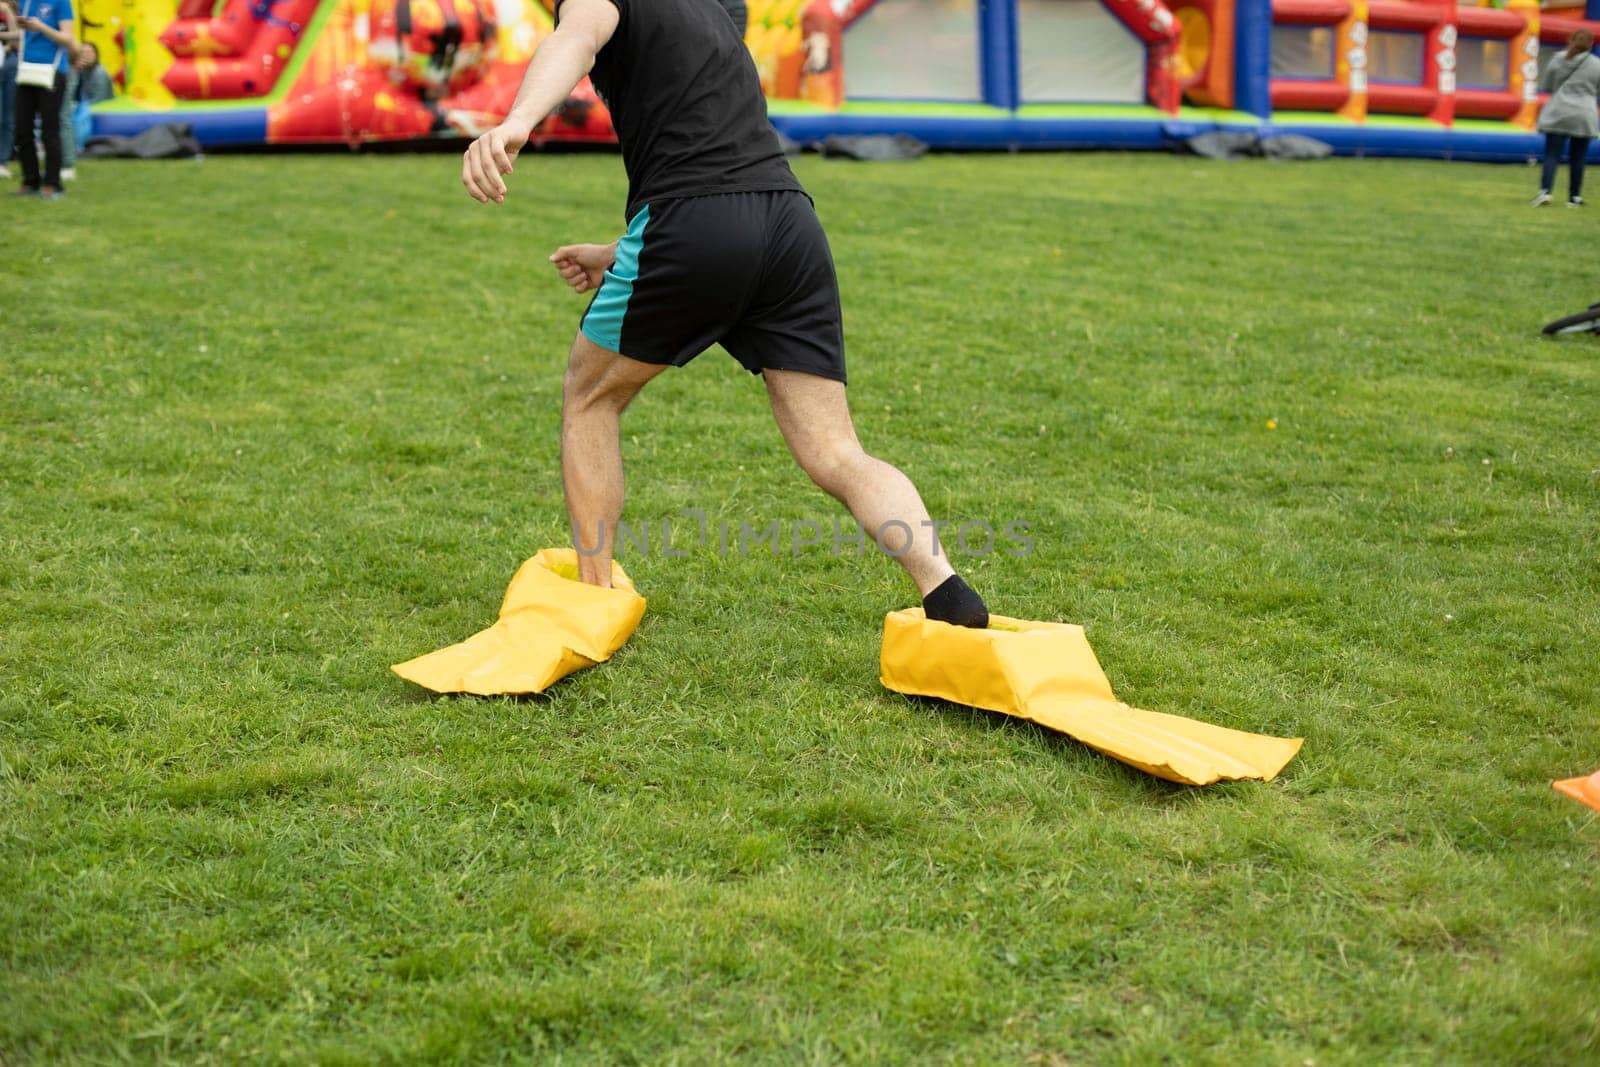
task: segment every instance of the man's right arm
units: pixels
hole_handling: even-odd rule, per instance
[[[619,239],[606,245],[584,244],[563,246],[548,258],[561,275],[564,281],[579,294],[600,288],[605,273],[614,264]]]
[[[619,19],[618,10],[610,0],[564,0],[560,5],[560,24],[540,44],[530,62],[512,108],[501,124],[475,140],[464,155],[462,180],[470,195],[481,202],[503,202],[506,189],[502,176],[512,173],[512,162],[538,124],[569,96],[575,86],[593,67],[595,57],[615,31]]]

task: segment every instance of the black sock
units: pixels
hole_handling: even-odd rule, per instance
[[[952,575],[922,599],[926,618],[960,626],[983,629],[988,627],[988,609],[981,596],[968,585],[959,575]]]

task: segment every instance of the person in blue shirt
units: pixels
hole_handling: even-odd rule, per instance
[[[69,67],[77,55],[72,0],[21,0],[18,21],[24,32],[16,96],[15,154],[22,169],[22,186],[15,195],[58,199],[62,196],[61,181],[62,155],[60,113]],[[44,174],[40,173],[34,130],[36,117],[42,126],[45,157]]]

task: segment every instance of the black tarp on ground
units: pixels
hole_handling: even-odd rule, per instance
[[[1251,131],[1234,131],[1218,130],[1183,139],[1181,147],[1204,158],[1219,159],[1264,158],[1294,160],[1327,158],[1332,155],[1333,147],[1323,142],[1297,134],[1271,134],[1263,136]]]
[[[913,136],[906,134],[897,134],[892,136],[873,135],[869,136],[857,136],[835,135],[825,138],[819,145],[821,153],[825,158],[840,158],[864,161],[901,161],[918,159],[928,151],[928,146]]]
[[[201,148],[189,124],[160,124],[149,128],[135,136],[104,136],[91,138],[80,155],[85,158],[128,158],[151,159],[191,158],[201,154]]]

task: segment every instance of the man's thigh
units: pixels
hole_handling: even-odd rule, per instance
[[[575,336],[569,355],[569,361],[564,383],[564,397],[568,404],[586,405],[602,401],[623,407],[653,378],[667,369],[667,365],[650,363],[631,358],[600,346],[580,331]]]
[[[793,455],[804,466],[842,450],[853,451],[860,448],[846,398],[846,386],[841,382],[810,373],[769,368],[762,373],[775,419]]]

